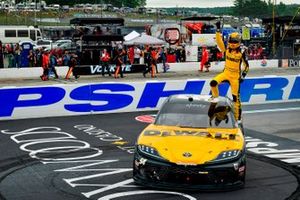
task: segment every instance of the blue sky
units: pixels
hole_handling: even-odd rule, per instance
[[[210,7],[218,7],[229,6],[233,6],[233,4],[234,0],[146,0],[147,4],[146,7],[177,7],[175,6],[182,7],[203,7],[201,8]],[[286,4],[291,4],[296,3],[300,4],[300,0],[277,0],[277,5],[280,1]]]

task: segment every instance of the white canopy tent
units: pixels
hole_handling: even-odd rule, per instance
[[[124,42],[124,45],[162,45],[166,44],[166,42],[155,37],[148,35],[147,35],[144,33],[141,34],[141,35],[131,40],[127,41]]]
[[[142,34],[137,33],[139,32],[133,31],[132,32],[125,36],[124,35],[124,40],[127,41],[133,40],[134,39],[140,36]]]

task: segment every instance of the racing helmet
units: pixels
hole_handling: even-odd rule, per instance
[[[241,41],[241,36],[238,32],[234,32],[230,34],[228,40],[228,45],[230,49],[236,49],[240,47]]]

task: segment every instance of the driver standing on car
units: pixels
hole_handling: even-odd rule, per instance
[[[235,119],[241,124],[241,113],[240,90],[240,84],[246,76],[249,70],[249,65],[246,57],[246,53],[240,48],[241,39],[241,35],[235,31],[229,35],[227,48],[226,48],[221,35],[220,31],[221,27],[221,23],[218,21],[216,24],[217,29],[216,34],[216,40],[218,47],[220,51],[225,53],[225,66],[223,71],[212,79],[210,83],[211,88],[212,92],[212,96],[211,100],[212,102],[216,101],[215,99],[219,96],[218,85],[223,82],[229,82],[231,87],[231,91],[233,98],[235,114]],[[244,67],[243,71],[241,71],[241,66],[242,62]]]

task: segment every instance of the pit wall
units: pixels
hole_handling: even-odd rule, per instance
[[[191,94],[210,94],[210,87],[209,85],[210,79],[205,80],[201,79],[192,79],[190,80],[176,80],[160,81],[138,82],[125,82],[119,83],[110,82],[82,84],[38,86],[26,87],[0,88],[0,120],[44,117],[57,116],[65,116],[95,114],[158,110],[162,103],[169,95],[182,93]],[[241,101],[245,104],[253,104],[296,101],[300,101],[300,76],[269,76],[267,77],[247,78],[241,85]],[[219,85],[220,93],[222,96],[226,95],[231,96],[229,86],[227,83]]]
[[[32,68],[7,68],[1,69],[0,74],[0,80],[3,79],[26,78],[38,78],[42,73],[42,68],[40,67],[34,67]],[[168,72],[189,71],[195,71],[199,70],[200,66],[200,62],[187,62],[183,63],[169,63],[170,68],[169,68]],[[250,62],[249,60],[250,69],[269,68],[278,68],[279,64],[279,60],[251,60]],[[224,61],[220,62],[211,62],[211,66],[210,70],[213,71],[222,71],[224,68]],[[63,76],[67,73],[68,69],[68,67],[62,66],[60,67],[56,67],[57,71],[59,75]],[[160,64],[158,68],[159,71],[162,72],[163,68],[161,64]]]

